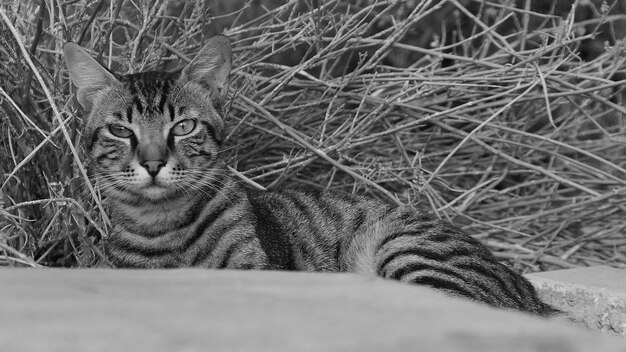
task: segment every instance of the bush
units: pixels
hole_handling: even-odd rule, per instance
[[[180,69],[210,36],[222,32],[231,38],[234,50],[227,151],[231,166],[247,184],[270,189],[295,185],[367,193],[394,203],[408,203],[461,226],[523,272],[600,264],[625,266],[626,242],[623,238],[626,183],[623,98],[625,17],[619,3],[553,1],[531,6],[532,1],[374,1],[317,1],[195,2],[182,0],[126,2],[87,1],[52,4],[35,0],[5,2],[0,5],[0,82],[0,134],[0,264],[9,265],[87,267],[106,265],[100,246],[110,224],[96,189],[87,181],[88,167],[82,160],[81,119],[63,62],[61,45],[68,40],[77,42],[118,73]]]

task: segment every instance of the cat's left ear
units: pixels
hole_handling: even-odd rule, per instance
[[[77,95],[77,100],[86,111],[91,111],[96,99],[97,93],[105,88],[118,84],[119,82],[114,75],[102,66],[81,47],[75,43],[69,42],[64,45],[64,58],[66,66],[69,72],[70,78],[74,85],[78,88]]]
[[[194,81],[210,89],[213,97],[217,97],[221,104],[226,96],[229,84],[229,77],[232,65],[232,51],[230,42],[228,38],[220,35],[212,37],[202,48],[193,60],[183,70],[181,76],[181,80],[188,81]]]

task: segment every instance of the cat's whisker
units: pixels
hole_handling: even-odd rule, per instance
[[[191,184],[199,189],[204,188],[199,186],[203,186],[207,188],[208,188],[214,192],[218,193],[224,196],[227,194],[223,193],[222,188],[227,185],[226,184],[225,182],[218,179],[202,178],[200,178],[194,181],[197,181]]]
[[[191,182],[187,184],[187,186],[197,192],[201,192],[201,197],[206,201],[211,200],[207,198],[212,195],[210,191],[217,193],[220,193],[223,197],[225,194],[221,191],[221,187],[216,187],[216,185],[209,182]]]

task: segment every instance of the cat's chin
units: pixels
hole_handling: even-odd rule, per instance
[[[140,190],[140,194],[145,198],[153,202],[165,201],[173,197],[173,192],[169,188],[157,185],[149,185],[151,186],[144,187]]]

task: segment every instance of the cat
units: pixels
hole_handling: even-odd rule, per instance
[[[483,244],[452,225],[407,206],[393,206],[366,196],[307,190],[260,191],[247,188],[229,172],[220,156],[226,133],[223,107],[228,89],[231,66],[231,44],[225,36],[215,36],[208,40],[196,56],[178,75],[160,72],[147,72],[118,76],[104,68],[77,44],[67,43],[64,48],[64,57],[71,81],[77,88],[77,100],[87,114],[83,136],[94,178],[108,202],[113,226],[105,241],[105,254],[116,267],[147,268],[197,267],[216,268],[292,270],[328,272],[356,272],[426,286],[493,306],[547,316],[557,311],[540,300],[531,284],[523,277],[499,262]]]

